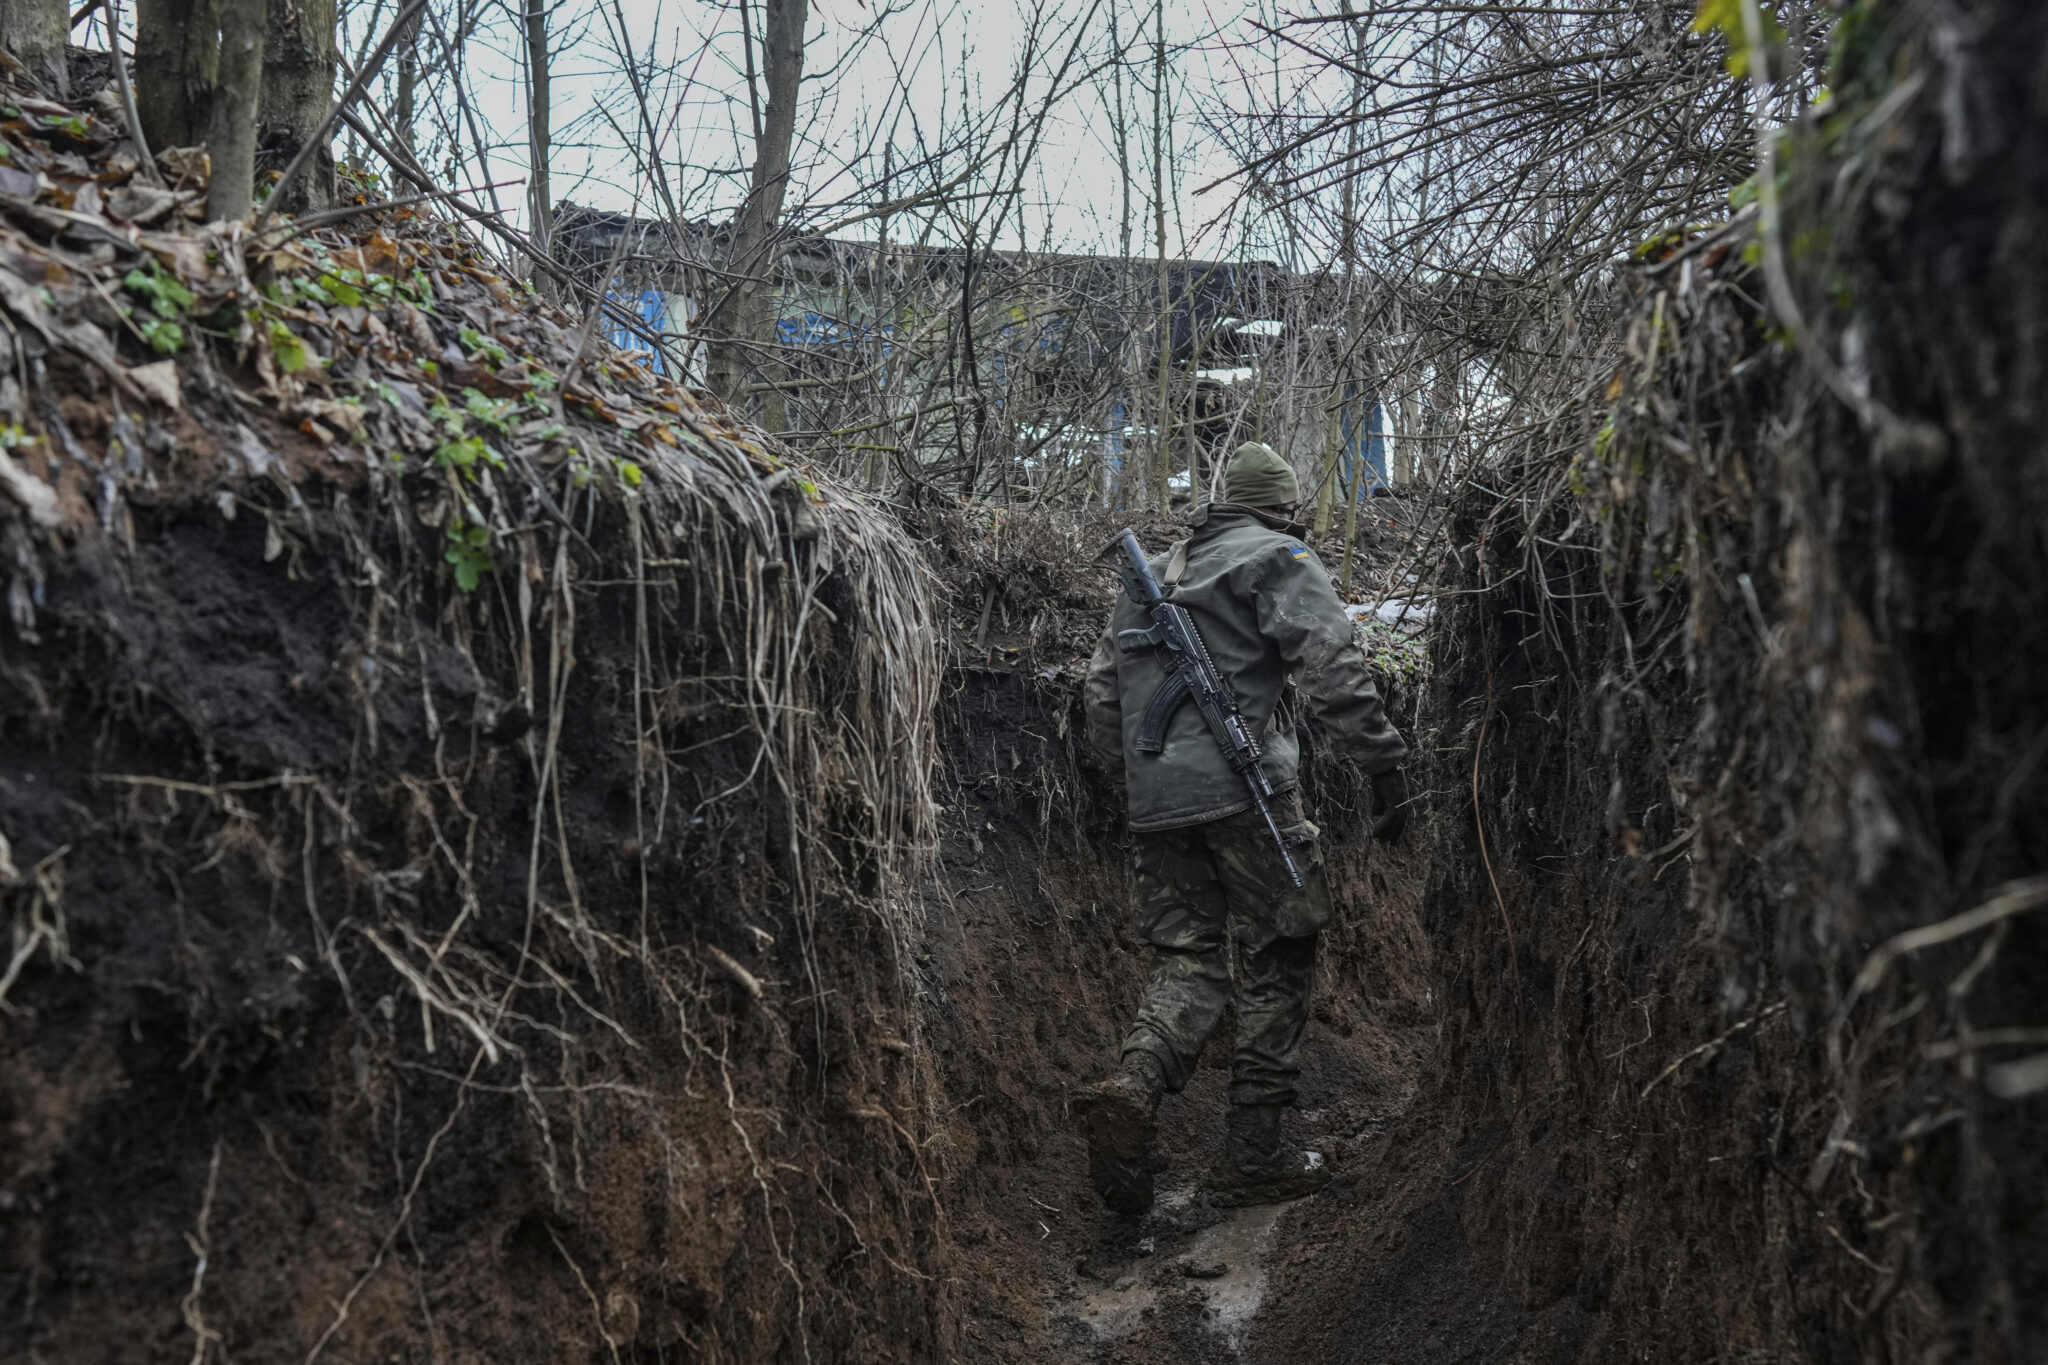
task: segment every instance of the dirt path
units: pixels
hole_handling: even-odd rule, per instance
[[[974,969],[1003,987],[1001,1034],[984,1038],[975,1056],[983,1089],[968,1102],[981,1135],[974,1164],[953,1199],[960,1272],[961,1360],[1083,1365],[1178,1365],[1182,1362],[1396,1362],[1406,1365],[1551,1359],[1532,1323],[1478,1265],[1461,1231],[1459,1177],[1486,1154],[1450,1150],[1441,1124],[1414,1111],[1430,1025],[1390,1029],[1354,1022],[1347,1008],[1325,1008],[1305,1041],[1302,1103],[1289,1119],[1289,1138],[1331,1165],[1332,1184],[1308,1200],[1242,1209],[1212,1208],[1205,1191],[1219,1151],[1226,1107],[1226,1052],[1215,1044],[1186,1092],[1161,1105],[1162,1146],[1169,1164],[1154,1211],[1139,1221],[1105,1215],[1087,1184],[1085,1148],[1064,1107],[1072,1092],[1106,1066],[1121,1015],[1085,993],[1133,974],[1119,947],[1085,980],[1077,963],[1063,973],[1058,957],[1095,939],[1056,913],[1034,921],[1012,897],[983,894],[963,902],[964,945],[1001,944],[1007,951]],[[1055,907],[1064,897],[1040,884]]]
[[[1077,1136],[1050,1144],[1032,1171],[1034,1194],[1019,1183],[983,1208],[1028,1225],[968,1262],[987,1275],[969,1294],[970,1359],[1060,1361],[1072,1365],[1176,1365],[1223,1361],[1441,1365],[1550,1360],[1569,1323],[1526,1315],[1481,1267],[1464,1240],[1456,1175],[1482,1156],[1443,1151],[1429,1128],[1410,1132],[1408,1098],[1362,1088],[1357,1044],[1318,1028],[1309,1045],[1307,1092],[1321,1103],[1298,1112],[1295,1139],[1332,1162],[1332,1186],[1312,1198],[1244,1209],[1214,1209],[1204,1192],[1224,1114],[1224,1072],[1207,1068],[1162,1110],[1162,1130],[1171,1167],[1153,1213],[1138,1221],[1101,1215],[1080,1175],[1084,1159]]]

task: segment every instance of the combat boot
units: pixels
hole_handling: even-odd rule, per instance
[[[1154,1200],[1154,1176],[1158,1167],[1156,1111],[1165,1087],[1162,1071],[1150,1054],[1137,1052],[1127,1055],[1116,1074],[1077,1095],[1074,1108],[1083,1125],[1089,1149],[1091,1183],[1112,1212],[1133,1217],[1149,1212]]]
[[[1281,1124],[1286,1106],[1276,1104],[1233,1104],[1228,1119],[1221,1177],[1211,1195],[1211,1204],[1224,1207],[1281,1202],[1309,1195],[1327,1184],[1331,1175],[1319,1156],[1282,1146]]]

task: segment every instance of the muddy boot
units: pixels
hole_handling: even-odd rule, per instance
[[[1113,1077],[1088,1088],[1075,1098],[1075,1111],[1082,1123],[1089,1148],[1091,1181],[1107,1208],[1128,1217],[1149,1212],[1154,1199],[1154,1175],[1158,1165],[1155,1113],[1165,1085],[1156,1062],[1143,1053],[1132,1053]]]
[[[1215,1206],[1226,1207],[1282,1202],[1312,1194],[1328,1183],[1330,1174],[1320,1157],[1282,1145],[1281,1122],[1286,1106],[1276,1104],[1234,1105],[1229,1114],[1222,1171],[1209,1201]]]

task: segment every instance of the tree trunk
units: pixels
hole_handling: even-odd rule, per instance
[[[416,151],[414,132],[420,72],[419,48],[425,16],[424,8],[408,22],[406,34],[399,40],[397,52],[397,76],[395,106],[393,122],[405,151]]]
[[[256,119],[263,82],[265,41],[268,19],[266,0],[220,0],[221,30],[219,46],[218,81],[211,104],[211,115],[206,144],[213,165],[206,210],[210,219],[236,221],[248,218],[253,197],[257,135]]]
[[[767,279],[773,259],[774,236],[788,187],[791,152],[803,62],[807,0],[765,0],[762,39],[767,99],[756,144],[751,189],[734,222],[728,270],[742,280],[736,288],[728,288],[706,323],[712,339],[707,354],[707,385],[728,403],[737,404],[744,394],[748,365],[747,342],[761,343],[773,319],[773,298]]]
[[[1164,2],[1155,0],[1155,26],[1153,101],[1153,187],[1157,284],[1157,379],[1155,501],[1161,511],[1171,507],[1173,424],[1168,401],[1173,331],[1169,285],[1164,187],[1165,131],[1163,117],[1163,88],[1165,76]]]
[[[220,0],[137,0],[134,92],[145,138],[153,151],[204,145],[209,135],[220,61]]]
[[[281,170],[320,129],[332,106],[335,91],[337,0],[267,0],[268,32],[263,48],[256,140],[267,169]],[[330,148],[321,147],[298,173],[277,209],[295,213],[329,207],[334,195],[334,162]],[[255,6],[260,23],[266,5]],[[215,154],[216,175],[222,163]],[[240,0],[223,0],[238,7]],[[228,86],[224,69],[222,86]]]
[[[552,253],[552,211],[549,165],[551,150],[551,92],[546,0],[525,0],[523,23],[527,59],[528,95],[529,171],[528,196],[531,236],[537,249],[544,256]],[[598,281],[599,291],[609,288],[610,280]],[[542,274],[537,264],[535,274]]]
[[[68,84],[65,58],[69,21],[65,0],[0,0],[0,45],[11,51],[38,83],[61,94]]]

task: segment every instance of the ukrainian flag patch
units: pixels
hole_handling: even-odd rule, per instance
[[[1288,551],[1292,558],[1298,561],[1307,561],[1310,557],[1310,551],[1305,545],[1295,544],[1289,546]]]

